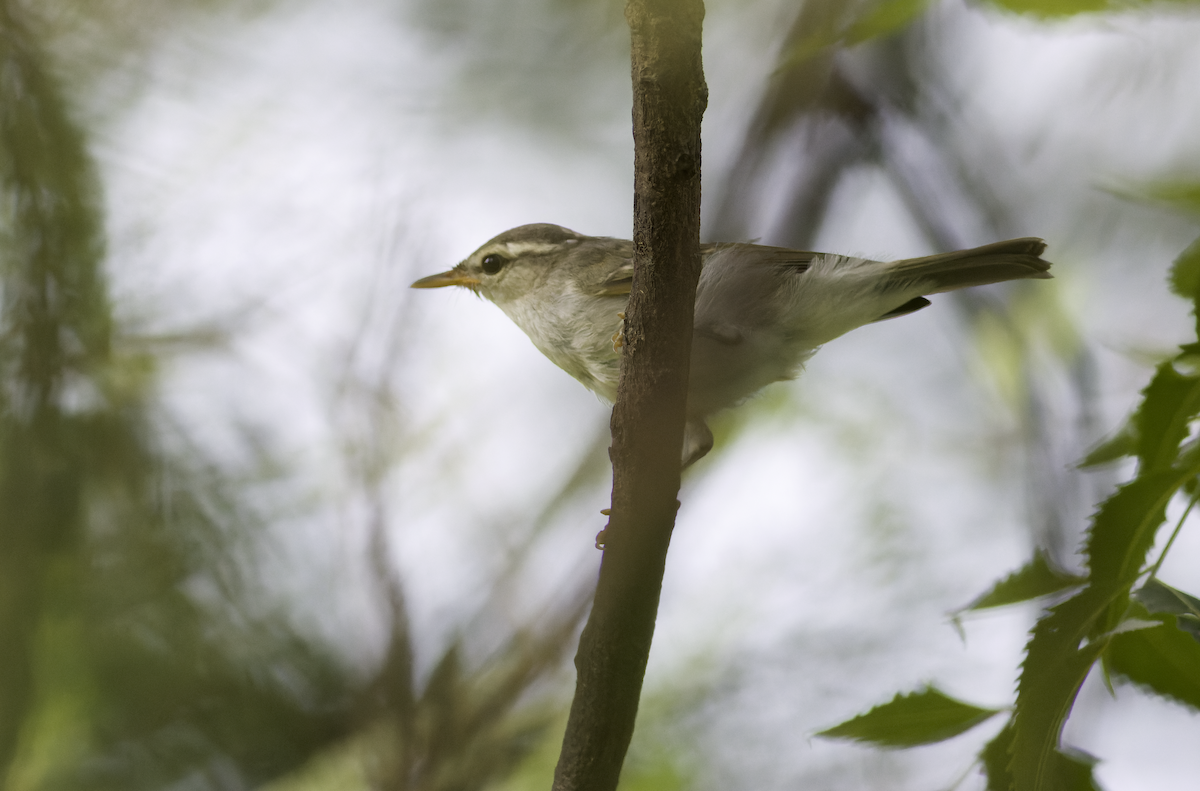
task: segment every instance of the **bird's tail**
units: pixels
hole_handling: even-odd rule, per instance
[[[1021,238],[988,244],[980,247],[918,258],[895,261],[889,265],[889,274],[897,283],[918,281],[929,282],[933,287],[921,290],[923,294],[932,294],[969,287],[1025,278],[1046,279],[1053,277],[1047,272],[1052,264],[1039,258],[1046,246],[1043,240],[1036,238]]]

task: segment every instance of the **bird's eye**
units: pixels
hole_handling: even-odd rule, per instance
[[[495,274],[500,271],[507,262],[505,258],[497,254],[491,254],[484,257],[481,262],[481,267],[484,273],[489,274]]]

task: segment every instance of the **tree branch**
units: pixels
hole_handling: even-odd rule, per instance
[[[654,628],[668,546],[676,515],[696,283],[699,275],[700,127],[708,96],[701,62],[702,0],[629,0],[625,13],[631,29],[635,168],[634,223],[635,273],[625,324],[626,343],[617,402],[612,417],[614,483],[611,515],[595,600],[576,655],[577,685],[553,787],[555,791],[615,789],[631,737]]]

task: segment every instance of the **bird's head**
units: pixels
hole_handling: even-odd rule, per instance
[[[450,270],[423,278],[413,283],[412,288],[437,288],[449,286],[463,286],[499,305],[503,305],[528,294],[544,283],[565,253],[576,248],[586,237],[554,224],[530,224],[508,230],[490,240]]]

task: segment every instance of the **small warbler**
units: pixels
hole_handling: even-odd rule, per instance
[[[705,421],[711,414],[738,403],[769,383],[793,378],[821,345],[865,324],[909,314],[930,304],[925,295],[1022,278],[1050,278],[1050,264],[1040,258],[1046,244],[1038,238],[1021,238],[961,251],[889,262],[743,243],[701,244],[702,268],[696,292],[683,462],[687,466],[711,450],[713,439]],[[465,287],[497,304],[549,359],[610,403],[616,400],[625,309],[633,280],[633,243],[622,239],[586,236],[550,223],[517,226],[491,239],[454,268],[416,281],[412,288]]]

